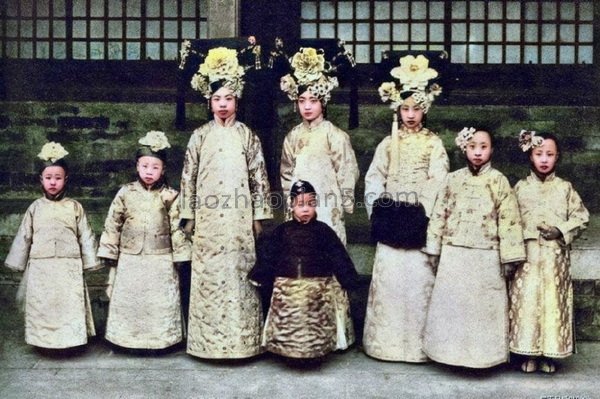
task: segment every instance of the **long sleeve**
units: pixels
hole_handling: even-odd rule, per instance
[[[27,265],[32,242],[33,232],[33,204],[27,210],[25,214],[15,237],[13,241],[7,257],[4,264],[9,268],[16,271],[24,271]]]
[[[255,264],[248,275],[248,279],[263,287],[268,287],[272,285],[275,277],[274,268],[277,260],[281,255],[281,227],[277,227],[272,233],[268,234],[266,233],[259,236],[256,242],[256,251],[257,259]]]
[[[321,234],[321,239],[324,244],[324,252],[329,260],[333,273],[344,289],[348,290],[356,288],[358,284],[358,274],[352,261],[344,245],[332,229],[325,225]]]
[[[386,137],[377,147],[372,161],[365,177],[365,203],[369,219],[372,213],[373,202],[381,196],[386,190],[386,184],[390,159],[389,158],[389,152],[390,138]]]
[[[579,195],[569,182],[569,186],[567,200],[567,220],[561,223],[556,226],[562,233],[565,245],[570,245],[576,237],[580,235],[582,231],[586,229],[589,221],[589,213],[582,201]]]
[[[446,216],[448,213],[449,187],[448,180],[447,178],[438,192],[431,214],[428,226],[427,233],[426,247],[425,247],[424,252],[431,255],[440,255],[441,252],[442,240],[445,227],[447,221]]]
[[[353,213],[354,209],[354,192],[356,183],[359,177],[359,170],[355,154],[351,144],[349,136],[344,132],[338,129],[338,134],[329,136],[330,148],[332,162],[336,175],[336,180],[342,196],[342,207],[346,213]]]
[[[291,188],[293,177],[294,179],[295,158],[290,136],[288,133],[284,140],[280,164],[280,176],[282,189],[284,196],[288,195]]]
[[[181,205],[177,197],[173,201],[169,209],[170,230],[173,255],[173,262],[183,262],[191,260],[191,242],[187,239],[185,234],[179,227],[179,223],[181,219],[179,206]]]
[[[254,216],[254,220],[272,219],[272,210],[270,204],[270,188],[264,157],[260,140],[256,135],[250,132],[248,155],[248,160],[249,184],[253,207]]]
[[[121,188],[112,202],[107,215],[104,226],[104,230],[101,236],[97,256],[103,258],[117,260],[119,257],[119,249],[122,229],[124,222],[126,208],[124,202],[124,194],[125,188]]]
[[[199,133],[197,129],[190,138],[185,155],[180,186],[179,204],[180,218],[183,219],[195,219],[195,212],[197,196],[198,194],[196,185],[198,170],[199,154],[198,149],[200,144]]]
[[[96,239],[90,225],[85,212],[81,206],[79,206],[78,229],[78,240],[81,250],[81,254],[84,270],[93,270],[101,268],[102,266],[97,257],[96,252],[97,248]]]
[[[431,215],[437,194],[443,184],[444,180],[448,173],[449,167],[449,161],[448,156],[441,140],[436,140],[431,153],[428,174],[428,179],[423,188],[420,194],[419,200],[423,205],[426,211],[427,216]]]
[[[516,197],[507,179],[504,176],[499,182],[497,202],[497,214],[498,232],[500,255],[501,263],[507,263],[511,262],[522,261],[526,259],[521,219],[517,202]]]

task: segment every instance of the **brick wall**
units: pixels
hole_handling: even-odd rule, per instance
[[[40,194],[35,157],[43,144],[50,140],[61,142],[70,153],[68,159],[71,169],[69,195],[81,201],[89,215],[94,230],[99,236],[110,201],[120,186],[135,177],[134,162],[137,140],[149,130],[166,131],[172,145],[167,167],[167,175],[171,185],[178,186],[184,150],[192,129],[207,121],[205,104],[187,104],[188,131],[177,131],[174,127],[174,103],[67,103],[3,102],[0,108],[0,167],[5,172],[0,174],[0,259],[4,259],[26,208]],[[461,153],[454,147],[454,134],[466,126],[486,126],[496,133],[495,166],[506,174],[513,183],[527,174],[528,166],[526,158],[516,147],[516,136],[522,128],[554,132],[562,139],[563,153],[558,173],[574,183],[589,209],[596,214],[600,214],[600,196],[596,195],[597,178],[600,174],[600,109],[593,107],[434,106],[428,116],[426,126],[440,134],[449,153],[452,170],[464,165]],[[392,111],[383,105],[367,105],[360,108],[360,127],[349,132],[362,174],[356,195],[361,198],[364,185],[363,178],[378,143],[389,131]],[[589,279],[580,275],[575,282],[577,336],[586,339],[600,339],[600,273],[596,272]],[[359,209],[347,221],[350,251],[359,269],[368,275],[372,266],[373,248],[369,244],[369,230],[365,210]],[[272,149],[274,163],[278,156],[285,133],[299,121],[290,104],[278,108],[279,122],[272,142],[264,142],[263,146]],[[101,271],[88,277],[99,319],[105,315],[105,304],[99,300],[106,272]],[[588,233],[575,244],[600,250],[600,229],[592,222]],[[346,106],[328,106],[328,118],[345,129],[348,110]],[[20,276],[0,267],[0,290],[14,290]]]

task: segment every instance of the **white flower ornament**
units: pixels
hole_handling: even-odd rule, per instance
[[[157,152],[171,147],[171,146],[164,132],[160,131],[149,131],[145,136],[138,141],[138,143],[144,146],[148,146],[153,152]]]
[[[392,69],[390,72],[391,76],[399,80],[402,85],[403,91],[414,90],[425,90],[430,79],[435,79],[438,75],[437,71],[429,67],[429,60],[422,55],[415,57],[411,55],[408,55],[400,59],[400,66]]]
[[[476,129],[472,127],[469,128],[465,127],[458,134],[455,140],[455,144],[460,148],[462,152],[466,152],[466,150],[468,143],[473,137],[476,131]]]
[[[543,137],[537,136],[535,131],[520,130],[519,139],[519,145],[523,152],[526,152],[533,148],[538,147],[542,145],[544,141]]]
[[[438,73],[435,69],[429,68],[429,60],[421,54],[416,57],[410,55],[401,58],[399,62],[400,66],[394,68],[390,71],[390,75],[399,80],[399,86],[394,82],[385,82],[379,88],[379,93],[383,102],[390,102],[390,108],[395,110],[402,105],[404,101],[400,94],[404,92],[413,92],[412,96],[415,101],[422,106],[425,113],[427,113],[436,96],[442,93],[441,87],[437,84],[433,84],[428,87],[429,81],[438,77]]]
[[[42,148],[39,154],[38,153],[38,157],[44,161],[49,161],[53,163],[61,159],[69,154],[62,146],[60,143],[52,142],[47,142]]]

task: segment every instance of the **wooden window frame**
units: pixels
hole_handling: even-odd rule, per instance
[[[103,101],[129,102],[176,102],[178,61],[142,60],[73,60],[71,53],[68,59],[0,59],[0,99],[7,101]],[[440,103],[445,104],[588,105],[600,105],[600,74],[595,66],[600,64],[600,2],[594,2],[593,40],[594,63],[590,65],[518,64],[451,64],[448,73],[449,82],[444,86],[444,97]],[[251,15],[252,23],[242,23],[242,35],[256,34],[259,39],[280,30],[297,40],[301,34],[300,1],[286,3],[271,14],[264,12],[257,14],[253,9],[273,10],[273,2],[266,0],[252,0],[242,3],[242,22]],[[376,78],[381,75],[379,62],[357,65],[357,79],[359,83],[359,102],[378,102],[376,91],[378,83]],[[1,30],[5,39],[7,26],[3,24]],[[6,41],[2,40],[3,55],[6,50]],[[266,24],[254,17],[265,18]]]

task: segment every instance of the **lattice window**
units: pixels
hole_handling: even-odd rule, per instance
[[[163,60],[176,59],[181,41],[188,38],[207,38],[207,0],[7,0],[0,3],[1,23],[0,29],[2,33],[0,46],[2,58],[38,58],[96,60],[135,60],[146,59]]]
[[[593,62],[593,1],[532,0],[528,1],[494,0],[489,1],[473,0],[441,1],[401,0],[372,0],[368,1],[301,1],[301,38],[343,38],[360,63],[379,62],[382,50],[448,50],[452,62],[475,64],[572,64]]]

